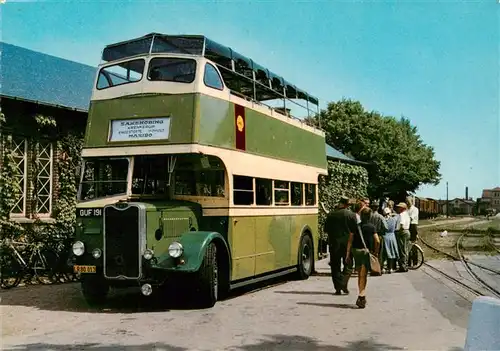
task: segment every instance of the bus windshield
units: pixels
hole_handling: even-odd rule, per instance
[[[115,195],[126,194],[127,190],[127,179],[129,168],[129,158],[89,158],[84,160],[82,181],[80,185],[79,198],[80,201],[86,201]]]

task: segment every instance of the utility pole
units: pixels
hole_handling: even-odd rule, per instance
[[[449,216],[449,207],[448,190],[448,182],[446,182],[446,215],[448,219]]]

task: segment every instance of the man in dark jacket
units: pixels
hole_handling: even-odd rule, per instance
[[[335,211],[328,214],[324,227],[324,232],[328,235],[330,258],[331,273],[336,295],[340,295],[344,291],[347,295],[349,292],[347,286],[352,270],[352,259],[347,262],[346,257],[349,248],[347,246],[349,237],[351,233],[357,235],[358,231],[356,215],[348,208],[350,204],[348,197],[342,197],[340,201],[339,205]],[[343,271],[341,271],[341,264],[343,264]]]

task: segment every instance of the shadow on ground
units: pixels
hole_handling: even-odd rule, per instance
[[[81,294],[80,283],[67,283],[65,284],[43,285],[28,285],[7,290],[1,290],[0,305],[5,306],[21,306],[32,307],[42,310],[93,313],[128,313],[151,312],[198,309],[185,291],[169,289],[158,290],[158,294],[147,297],[142,296],[138,287],[125,289],[111,290],[107,302],[99,306],[89,306]],[[234,290],[222,301],[227,301],[240,296],[289,282],[293,278],[286,276]]]
[[[219,350],[232,350],[251,351],[256,350],[311,351],[365,351],[388,350],[405,350],[403,348],[377,342],[369,339],[350,342],[343,346],[326,345],[313,338],[304,336],[292,335],[270,335],[256,343],[242,346],[222,348]],[[56,351],[80,349],[101,351],[108,350],[121,350],[125,351],[140,350],[154,350],[177,351],[191,350],[188,348],[173,346],[161,343],[152,343],[140,345],[107,345],[92,343],[68,345],[59,345],[40,343],[34,344],[22,345],[4,350],[9,351],[15,351],[52,350]],[[209,350],[202,345],[197,345],[196,350]],[[462,350],[459,348],[452,348],[448,351],[457,351]]]

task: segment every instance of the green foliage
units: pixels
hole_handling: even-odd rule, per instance
[[[326,209],[330,211],[334,210],[338,203],[342,195],[351,198],[362,198],[367,196],[368,176],[367,170],[360,166],[337,162],[328,161],[328,176],[321,177],[319,183],[319,201],[325,205]],[[326,218],[326,213],[320,208],[319,217],[319,227],[320,235],[323,240],[328,239],[322,229]]]
[[[75,210],[76,206],[77,184],[77,170],[79,165],[81,149],[83,144],[83,137],[80,135],[70,134],[58,142],[58,148],[61,154],[60,160],[57,165],[59,177],[59,182],[60,186],[57,204],[54,210],[54,214],[58,228],[62,231],[64,235],[72,235],[76,219],[76,215]]]
[[[14,233],[21,231],[21,227],[9,219],[11,210],[15,205],[18,198],[22,190],[16,178],[19,174],[17,168],[14,158],[14,153],[9,142],[5,140],[2,131],[4,125],[6,121],[5,116],[1,111],[0,114],[0,148],[2,157],[0,171],[0,231],[1,237],[12,237]]]
[[[411,125],[410,121],[405,118],[398,120],[393,117],[383,116],[376,112],[369,112],[364,109],[360,102],[344,99],[338,102],[329,103],[326,110],[320,111],[321,125],[326,134],[326,142],[345,154],[352,156],[358,160],[370,163],[368,170],[369,176],[368,194],[372,198],[378,198],[385,195],[397,199],[406,196],[406,192],[414,192],[421,184],[438,184],[441,176],[439,172],[440,162],[434,159],[434,153],[433,148],[424,144],[417,132],[417,128]],[[307,122],[318,125],[318,115]]]
[[[3,143],[2,163],[0,171],[0,226],[3,235],[11,236],[22,232],[29,238],[40,238],[46,236],[69,236],[73,234],[75,219],[75,214],[77,187],[77,172],[83,140],[83,134],[70,134],[59,135],[56,148],[59,158],[54,160],[54,168],[58,175],[59,188],[54,190],[58,193],[58,198],[53,209],[52,215],[55,219],[55,223],[45,223],[36,217],[32,224],[21,226],[9,219],[9,214],[20,194],[22,189],[16,179],[19,174],[13,156],[13,151],[8,143]],[[38,114],[33,117],[36,124],[36,131],[29,133],[33,141],[42,136],[57,134],[57,123],[53,117]],[[0,112],[0,129],[6,122],[6,117]],[[32,162],[32,170],[36,174],[36,162]]]

